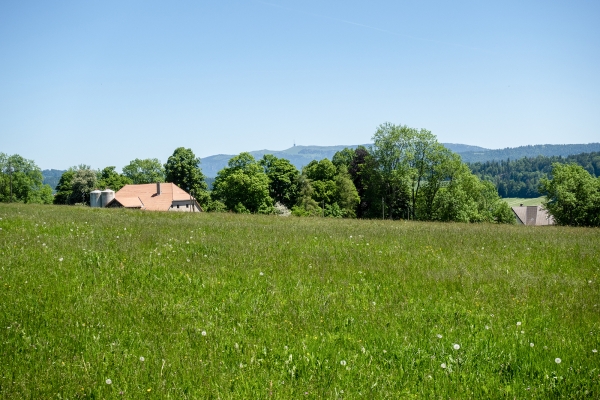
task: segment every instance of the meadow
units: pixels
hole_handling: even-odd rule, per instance
[[[147,212],[79,207],[1,204],[0,209],[0,399],[140,399],[145,398],[204,399],[256,398],[260,399],[451,398],[600,398],[600,229],[305,218],[226,214]]]
[[[524,206],[531,206],[538,205],[536,206],[542,205],[542,202],[546,199],[545,195],[540,197],[534,198],[504,198],[503,200],[507,202],[510,207],[519,206],[522,204]]]

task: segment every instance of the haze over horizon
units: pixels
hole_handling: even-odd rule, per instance
[[[501,4],[432,1],[411,3],[383,0],[364,2],[273,0],[168,3],[138,0],[125,2],[107,1],[99,3],[25,1],[0,3],[0,152],[31,158],[43,169],[63,169],[83,163],[99,169],[112,164],[120,168],[136,158],[157,158],[164,163],[176,147],[189,147],[200,157],[264,149],[283,150],[296,145],[346,145],[369,143],[378,125],[387,121],[430,130],[442,143],[459,143],[493,149],[540,144],[580,144],[600,141],[600,78],[597,73],[600,57],[600,2],[505,2]]]

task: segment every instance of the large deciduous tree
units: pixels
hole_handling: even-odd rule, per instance
[[[385,123],[379,126],[373,137],[374,144],[371,150],[371,154],[377,174],[371,175],[380,191],[386,213],[391,218],[409,218],[423,220],[431,220],[477,222],[485,221],[510,222],[514,220],[507,205],[499,197],[493,185],[474,176],[458,156],[441,145],[430,131]]]
[[[73,190],[72,184],[75,171],[71,168],[63,173],[60,178],[59,182],[55,188],[56,192],[54,198],[54,204],[61,204],[65,205],[67,204],[71,204],[71,198]]]
[[[200,168],[200,158],[196,157],[192,150],[179,146],[169,158],[164,166],[165,170],[165,177],[167,182],[171,182],[177,185],[181,188],[191,193],[202,205],[206,205],[209,197],[205,177]]]
[[[65,204],[69,205],[78,204],[89,204],[90,196],[90,192],[96,188],[98,183],[96,171],[92,170],[90,166],[81,164],[83,165],[72,167],[63,173],[56,187],[56,194],[54,198],[54,204]]]
[[[554,163],[552,170],[552,179],[545,178],[541,180],[540,192],[546,196],[544,206],[554,218],[557,224],[561,225],[584,226],[600,226],[600,178],[595,178],[581,166],[574,164],[566,164]]]
[[[0,152],[0,202],[10,202],[37,203],[48,204],[52,202],[52,189],[47,185],[43,185],[43,176],[41,171],[34,161],[26,159],[17,154],[9,156]]]
[[[90,199],[90,192],[96,188],[97,184],[97,174],[89,166],[85,166],[85,168],[80,168],[75,171],[72,181],[72,185],[71,204],[85,204],[89,205]]]
[[[225,204],[228,210],[242,213],[246,212],[257,213],[269,213],[273,212],[273,200],[269,194],[269,178],[265,173],[263,168],[254,158],[251,154],[244,152],[230,159],[227,167],[219,171],[213,185],[212,198]]]
[[[264,169],[264,171],[269,179],[269,189],[270,195],[275,202],[279,202],[290,209],[297,201],[298,193],[298,182],[299,172],[293,164],[288,160],[268,154],[263,156],[259,163]]]
[[[97,189],[110,189],[114,191],[118,191],[125,185],[133,183],[131,179],[123,175],[118,173],[115,166],[108,166],[98,173],[97,180]]]
[[[159,182],[165,182],[165,174],[164,167],[158,159],[136,159],[123,168],[123,174],[130,179],[135,184],[143,184]]]
[[[314,205],[320,206],[322,215],[333,217],[356,217],[356,208],[360,200],[357,192],[351,177],[348,173],[345,163],[339,163],[338,169],[329,159],[324,159],[319,161],[313,160],[303,168],[303,175],[301,189],[300,188],[301,195],[294,210],[294,214],[299,215],[310,215],[317,214],[318,211]],[[310,202],[307,197],[310,196]]]

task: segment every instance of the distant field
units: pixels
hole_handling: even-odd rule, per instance
[[[510,207],[517,206],[521,204],[525,206],[542,205],[542,201],[545,200],[545,196],[540,196],[542,197],[534,198],[504,198],[503,200],[507,202]]]
[[[154,398],[192,399],[265,398],[353,399],[358,398],[600,398],[600,260],[600,229],[455,224],[321,219],[224,214],[159,213],[63,206],[5,205],[0,206],[0,399]]]

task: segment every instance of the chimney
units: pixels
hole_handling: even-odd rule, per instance
[[[158,182],[156,183],[157,189],[157,195],[160,195],[161,193],[161,186],[160,182]]]

